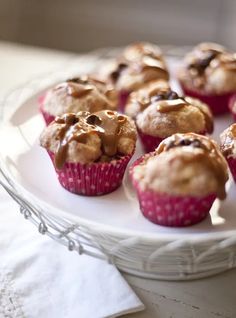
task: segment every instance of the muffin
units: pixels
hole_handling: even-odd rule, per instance
[[[224,131],[221,135],[220,137],[221,141],[221,150],[227,161],[233,177],[236,183],[236,124],[233,124],[225,130]]]
[[[159,47],[150,43],[141,42],[129,45],[116,60],[108,66],[106,65],[103,69],[103,73],[108,82],[111,82],[119,93],[119,101],[120,111],[124,112],[123,111],[128,97],[131,92],[141,87],[145,84],[155,80],[162,79],[168,82],[169,78],[169,74],[167,68],[166,63]]]
[[[135,120],[135,119],[139,113],[143,111],[151,102],[151,99],[155,96],[166,92],[170,90],[171,90],[169,83],[164,80],[155,80],[142,86],[141,88],[131,93],[130,94],[124,109],[124,113],[129,116]]]
[[[48,91],[45,96],[41,96],[39,100],[40,110],[45,120],[46,124],[48,124],[56,118],[54,117],[70,112],[76,113],[82,111],[94,112],[107,109],[112,110],[117,110],[118,96],[111,84],[106,84],[105,82],[93,77],[85,76],[74,78],[66,81],[57,85]]]
[[[217,145],[214,141],[207,137],[192,133],[186,134],[176,134],[164,140],[154,152],[143,156],[130,168],[131,177],[139,198],[140,208],[144,216],[154,223],[166,226],[175,226],[177,227],[191,225],[199,222],[207,216],[213,203],[216,198],[223,199],[226,197],[225,184],[228,179],[227,164]]]
[[[235,122],[236,122],[236,92],[230,99],[229,104],[229,108]]]
[[[109,110],[92,113],[87,112],[69,113],[56,117],[54,121],[45,128],[40,137],[40,143],[42,147],[46,148],[51,158],[58,176],[59,181],[63,187],[71,192],[90,196],[95,195],[102,195],[113,191],[120,186],[126,167],[134,152],[136,140],[136,130],[134,122],[128,117]]]
[[[202,134],[211,134],[213,131],[213,117],[207,105],[196,99],[189,97],[181,97],[161,82],[160,82],[150,89],[150,85],[147,89],[144,88],[131,94],[125,109],[125,113],[135,119],[136,124],[143,147],[146,152],[154,151],[154,150],[164,138],[168,137],[176,133],[183,133],[192,132]]]
[[[213,113],[217,115],[227,112],[230,97],[236,92],[236,54],[228,51],[223,47],[214,43],[202,43],[195,47],[192,52],[188,53],[184,59],[183,64],[178,73],[179,80],[185,94],[194,97],[198,98],[209,105]]]

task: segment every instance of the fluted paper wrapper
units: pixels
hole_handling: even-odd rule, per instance
[[[138,129],[138,134],[140,138],[142,145],[143,148],[146,153],[148,153],[154,151],[164,139],[164,138],[157,137],[149,135],[144,133]]]
[[[62,169],[58,169],[54,166],[60,183],[64,188],[73,193],[89,196],[97,196],[106,194],[111,192],[117,189],[121,185],[124,174],[128,163],[133,155],[126,155],[120,159],[114,160],[108,163],[106,162],[86,164],[72,163],[66,162]],[[55,155],[51,152],[48,152],[54,165],[54,159]]]
[[[212,205],[216,198],[216,194],[210,194],[206,196],[195,197],[191,196],[178,196],[169,194],[161,193],[157,192],[159,191],[145,190],[141,189],[137,180],[134,180],[133,175],[133,168],[143,160],[140,158],[130,167],[130,175],[137,193],[139,201],[140,209],[145,218],[154,223],[159,225],[173,227],[183,227],[192,225],[198,223],[207,217],[212,206]]]
[[[218,95],[209,95],[201,93],[197,91],[187,89],[184,85],[181,85],[183,91],[185,95],[196,98],[207,104],[211,110],[214,115],[219,115],[230,112],[229,111],[229,105],[230,99],[233,95],[233,93],[230,93]]]

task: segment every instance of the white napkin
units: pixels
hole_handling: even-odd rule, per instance
[[[18,206],[0,189],[0,305],[0,318],[7,318],[15,317],[20,318],[76,318],[86,318],[115,317],[125,314],[143,310],[144,306],[137,297],[115,267],[104,261],[98,260],[84,255],[80,256],[75,252],[70,252],[64,247],[45,236],[40,235],[32,224],[20,215]]]

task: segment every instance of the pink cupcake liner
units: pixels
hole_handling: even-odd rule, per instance
[[[47,126],[55,119],[55,116],[51,115],[51,114],[44,110],[43,105],[44,100],[45,98],[45,94],[40,96],[39,95],[38,101],[39,105],[39,109],[44,119]]]
[[[144,150],[147,153],[154,151],[165,138],[162,138],[149,135],[142,132],[138,129],[138,133]],[[206,135],[206,131],[204,131],[202,132],[197,133],[201,135]]]
[[[124,91],[120,91],[119,94],[119,112],[124,113],[125,108],[130,92],[128,91],[122,90]]]
[[[142,132],[138,129],[138,133],[144,150],[146,153],[154,151],[162,141],[164,138],[157,137],[146,134]]]
[[[233,106],[236,102],[236,94],[234,94],[230,99],[229,104],[229,108],[231,113],[233,117],[234,122],[236,122],[236,113],[233,109]]]
[[[171,196],[167,194],[158,193],[151,191],[143,191],[138,187],[136,187],[137,192],[139,198],[140,208],[144,216],[153,223],[165,226],[176,227],[182,227],[192,225],[198,223],[206,218],[215,199],[217,195],[213,194],[203,197],[194,197],[188,196],[184,197],[178,196]]]
[[[207,217],[212,206],[212,205],[216,198],[216,194],[210,194],[206,196],[199,197],[187,196],[174,196],[167,194],[155,192],[151,190],[142,190],[139,185],[137,180],[133,179],[133,170],[135,166],[139,164],[144,160],[145,156],[143,156],[135,161],[130,168],[130,175],[134,186],[137,192],[141,212],[142,212],[145,218],[156,224],[172,227],[182,227],[192,225],[198,223]]]
[[[230,169],[230,170],[235,182],[236,182],[236,158],[230,157],[226,158],[227,161]]]
[[[60,183],[64,188],[73,193],[89,196],[97,196],[106,194],[111,192],[117,189],[121,185],[124,174],[128,163],[133,155],[126,155],[120,159],[112,161],[108,163],[96,163],[88,164],[72,163],[66,162],[61,170],[58,169],[54,166]],[[48,152],[51,159],[54,164],[54,159],[55,155],[51,152]]]
[[[229,103],[231,96],[232,98],[233,93],[229,93],[220,95],[209,95],[201,94],[200,92],[188,89],[181,84],[182,89],[185,95],[192,97],[197,98],[208,105],[214,115],[220,115],[229,112]]]

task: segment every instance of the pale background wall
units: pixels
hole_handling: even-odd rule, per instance
[[[121,0],[117,1],[105,0],[0,0],[0,39],[53,48],[75,51],[84,51],[105,46],[117,46],[126,44],[132,41],[141,39],[163,44],[173,44],[188,45],[207,40],[216,41],[236,49],[236,0],[230,0],[162,0]]]

